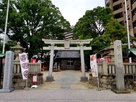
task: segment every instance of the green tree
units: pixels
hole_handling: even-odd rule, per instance
[[[119,21],[115,19],[111,19],[106,25],[104,29],[105,29],[105,30],[104,34],[95,38],[94,39],[92,44],[91,44],[94,48],[96,53],[97,52],[98,52],[103,49],[109,46],[110,46],[110,44],[114,42],[116,40],[122,40],[122,43],[126,43],[127,39],[126,41],[127,37],[127,34],[125,29],[124,26],[123,26],[118,22]]]
[[[105,24],[106,25],[113,15],[111,9],[107,7],[108,8],[102,7],[101,7],[97,6],[99,7],[92,9],[94,10],[87,10],[85,14],[86,15],[83,15],[76,24],[74,30],[74,38],[77,39],[83,39],[94,38],[103,34],[105,29],[104,28]]]
[[[118,39],[118,40],[122,40],[124,42],[126,38],[126,31],[125,29],[117,20],[113,19],[113,14],[111,9],[107,7],[106,8],[102,7],[98,7],[91,10],[86,11],[85,15],[79,19],[79,20],[75,26],[74,33],[74,38],[77,39],[93,39],[90,44],[91,47],[92,45],[92,50],[85,53],[86,54],[85,56],[88,56],[88,57],[86,57],[87,60],[86,59],[86,63],[88,63],[88,68],[89,66],[89,61],[87,61],[89,59],[89,57],[90,54],[94,54],[97,53],[103,49],[109,46],[111,43],[112,42]]]
[[[116,40],[122,40],[127,37],[127,33],[124,27],[125,26],[123,26],[119,23],[117,19],[112,19],[106,24],[105,29],[106,29],[104,34],[102,36],[103,40],[107,40],[108,39],[112,42],[114,42]]]
[[[97,6],[99,7],[92,9],[94,10],[87,10],[85,14],[86,15],[83,15],[76,24],[74,30],[74,38],[77,39],[92,39],[93,37],[93,40],[90,45],[92,46],[92,50],[91,53],[96,53],[102,49],[106,47],[104,46],[108,46],[109,40],[108,40],[104,42],[103,43],[103,38],[102,40],[101,35],[103,35],[105,31],[105,27],[108,22],[110,21],[113,16],[112,10],[108,7],[104,8],[106,7],[101,7]]]
[[[63,33],[68,30],[70,29],[70,23],[64,19],[64,18],[59,10],[59,8],[55,7],[50,0],[13,0],[15,1],[10,1],[9,17],[8,24],[8,32],[7,34],[10,39],[14,41],[20,42],[22,46],[26,48],[26,50],[29,54],[30,58],[33,54],[36,54],[43,51],[43,47],[44,43],[42,42],[42,38],[51,39],[62,39],[64,38]],[[2,6],[2,11],[5,11],[6,7],[6,5],[5,5],[7,0],[3,0],[4,3],[1,3],[0,6]],[[4,18],[6,13],[0,12],[3,13],[3,16],[0,16],[0,18]],[[1,28],[3,28],[3,23],[0,22]]]

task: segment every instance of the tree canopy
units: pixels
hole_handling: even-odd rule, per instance
[[[113,19],[112,19],[106,24],[105,29],[106,29],[103,35],[102,34],[103,39],[106,38],[110,40],[112,42],[113,42],[118,39],[119,40],[123,40],[125,36],[126,38],[127,34],[126,36],[127,33],[124,27],[124,26],[121,25],[118,21],[119,20]]]
[[[81,17],[77,23],[76,23],[74,31],[74,35],[75,39],[83,39],[90,38],[94,38],[98,36],[103,34],[104,32],[104,27],[111,18],[113,15],[111,9],[109,8],[100,7],[98,6],[99,7],[92,9],[94,10],[88,10],[84,13],[86,14],[82,16],[84,17]]]
[[[29,56],[33,56],[31,55],[36,54],[39,52],[42,52],[42,50],[44,43],[42,42],[42,38],[49,39],[63,39],[64,37],[63,33],[66,31],[68,31],[70,28],[70,24],[62,15],[58,7],[55,7],[50,0],[13,0],[15,1],[10,1],[9,15],[8,24],[8,30],[7,34],[10,39],[14,41],[20,42],[22,46],[26,48],[26,50],[29,54]],[[2,3],[0,3],[1,10],[0,13],[0,28],[1,34],[4,30],[4,25],[6,13],[6,1],[8,0],[2,0]]]
[[[98,52],[104,48],[109,46],[111,42],[118,39],[122,40],[125,36],[126,32],[124,28],[117,20],[113,19],[113,15],[112,10],[108,7],[101,7],[97,6],[99,7],[92,9],[94,10],[87,10],[83,16],[84,17],[81,17],[77,23],[76,23],[74,31],[74,38],[77,39],[92,39],[93,37],[93,41],[91,41],[92,51],[91,53],[93,54]]]

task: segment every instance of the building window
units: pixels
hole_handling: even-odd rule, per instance
[[[113,7],[114,12],[115,11],[120,9],[121,7],[122,9],[122,3],[119,4]]]
[[[133,23],[133,28],[136,29],[136,22]]]
[[[136,34],[134,34],[134,37],[136,37]]]
[[[123,13],[121,12],[122,13],[115,14],[114,17],[115,18],[117,19],[123,17]]]
[[[131,0],[131,4],[134,4],[132,3],[136,2],[136,0]]]
[[[118,1],[120,0],[113,0],[113,3]]]
[[[124,22],[122,21],[119,23],[123,26],[124,26]]]

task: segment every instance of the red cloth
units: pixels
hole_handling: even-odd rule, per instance
[[[32,58],[31,61],[32,63],[36,63],[36,59],[34,58]]]

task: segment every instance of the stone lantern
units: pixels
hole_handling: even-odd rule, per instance
[[[14,51],[15,59],[14,61],[18,62],[19,60],[19,54],[23,52],[25,49],[25,47],[24,49],[21,45],[20,47],[20,42],[18,42],[16,46],[10,48]]]
[[[114,63],[114,46],[112,42],[110,45],[110,46],[104,49],[99,52],[101,55],[101,57],[110,58],[110,63]]]

